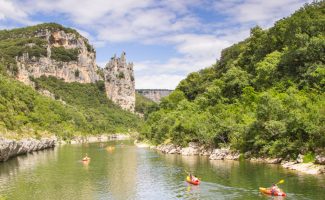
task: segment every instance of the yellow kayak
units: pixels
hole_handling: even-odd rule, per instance
[[[187,182],[192,184],[195,185],[199,185],[200,184],[200,180],[198,178],[196,181],[190,180],[192,179],[188,176],[187,175],[186,180]]]
[[[286,196],[286,194],[285,193],[281,191],[282,192],[275,192],[277,191],[273,192],[272,191],[272,190],[268,188],[259,187],[260,192],[266,194],[274,196]]]

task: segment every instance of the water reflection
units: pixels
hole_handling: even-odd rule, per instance
[[[35,169],[37,166],[47,164],[51,161],[56,160],[57,153],[57,149],[53,148],[55,149],[49,149],[41,151],[30,153],[25,155],[21,155],[13,158],[5,162],[0,162],[0,190],[4,187],[8,186],[13,179],[20,173],[22,173],[26,171],[30,171]]]
[[[158,153],[152,150],[141,148],[136,148],[132,145],[132,141],[111,141],[113,142],[84,145],[68,145],[56,148],[56,149],[18,157],[7,162],[0,164],[0,195],[10,199],[64,199],[169,199],[237,199],[258,200],[283,199],[278,197],[273,198],[259,193],[258,187],[262,186],[267,187],[271,184],[285,178],[285,183],[279,186],[288,194],[288,199],[322,199],[325,194],[324,186],[325,176],[312,176],[299,174],[282,168],[276,165],[266,165],[258,163],[231,161],[210,161],[207,157],[191,156],[169,155]],[[203,180],[198,187],[185,182],[187,171],[190,171]],[[82,163],[81,159],[87,152],[92,161]]]

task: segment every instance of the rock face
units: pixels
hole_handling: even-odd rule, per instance
[[[112,57],[110,61],[106,65],[104,70],[105,80],[105,86],[107,97],[111,99],[114,103],[119,104],[121,108],[129,111],[134,112],[135,106],[135,85],[133,67],[133,63],[127,63],[126,61],[125,52],[123,52],[120,58],[115,57],[117,56]]]
[[[95,61],[96,56],[95,53],[90,46],[87,39],[79,35],[79,36],[73,33],[67,33],[62,30],[51,30],[45,29],[43,30],[39,30],[36,34],[35,32],[35,37],[43,39],[47,41],[46,47],[47,51],[47,55],[39,58],[31,57],[26,53],[19,57],[17,55],[16,59],[18,70],[17,79],[25,83],[26,84],[31,85],[32,83],[29,78],[30,77],[38,78],[43,75],[48,76],[54,76],[61,79],[65,79],[63,81],[70,82],[91,83],[101,79],[97,73],[98,68]],[[72,49],[78,52],[78,56],[76,60],[66,62],[62,61],[57,61],[51,57],[53,49],[60,47],[66,49]]]
[[[135,91],[142,95],[148,98],[157,103],[159,103],[162,98],[169,95],[173,90],[163,89],[138,89]]]
[[[30,153],[31,152],[45,149],[54,147],[56,143],[56,138],[54,137],[52,138],[44,138],[40,140],[32,139],[24,139],[19,141],[4,139],[5,138],[0,138],[0,161],[5,161],[12,157],[22,154]]]
[[[323,165],[316,165],[312,163],[306,163],[288,162],[285,161],[281,163],[282,167],[283,167],[287,169],[295,170],[309,174],[321,174],[325,173],[325,166]]]
[[[318,164],[325,165],[325,156],[317,155],[315,159],[315,163]]]
[[[173,144],[164,144],[166,145],[161,145],[157,146],[157,148],[156,149],[164,153],[171,154],[179,154],[181,152],[181,148]]]
[[[240,155],[239,152],[233,151],[229,150],[231,149],[222,148],[220,149],[214,149],[209,158],[211,160],[238,160]]]

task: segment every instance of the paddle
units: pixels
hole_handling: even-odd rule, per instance
[[[187,173],[188,177],[190,173],[191,174],[194,176],[194,175],[186,170],[184,168],[184,172]],[[197,179],[201,180],[201,178],[195,176]]]
[[[276,185],[284,183],[284,179],[280,180],[277,184],[276,182]]]

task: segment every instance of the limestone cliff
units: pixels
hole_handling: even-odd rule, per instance
[[[34,37],[41,39],[46,41],[43,47],[46,48],[46,56],[34,57],[36,56],[31,57],[28,52],[16,57],[16,61],[18,69],[17,79],[27,84],[31,84],[29,77],[37,78],[43,75],[48,76],[54,76],[58,78],[64,79],[64,81],[69,82],[91,83],[101,79],[97,73],[98,68],[95,61],[96,56],[95,52],[89,44],[87,39],[75,33],[68,33],[63,30],[58,29],[56,30],[42,29],[35,32]],[[30,46],[36,45],[33,43],[26,44]]]
[[[135,85],[133,67],[133,63],[127,63],[126,61],[125,52],[123,52],[120,58],[115,57],[117,56],[112,57],[110,61],[106,65],[104,70],[105,78],[105,86],[107,95],[112,101],[121,106],[121,108],[134,112],[135,106]]]
[[[124,109],[133,112],[135,107],[135,87],[133,69],[133,63],[126,63],[125,53],[119,58],[113,57],[103,70],[96,65],[96,52],[90,44],[87,39],[80,35],[76,30],[64,27],[58,24],[52,23],[45,23],[34,26],[9,30],[0,30],[0,72],[5,69],[7,74],[11,75],[20,81],[28,85],[34,86],[35,80],[33,79],[43,76],[53,76],[66,82],[94,83],[99,80],[104,80],[107,97]]]

